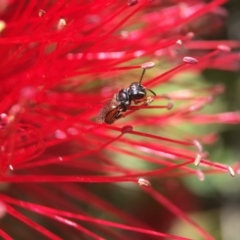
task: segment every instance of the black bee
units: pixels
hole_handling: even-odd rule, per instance
[[[143,102],[147,105],[151,103],[154,99],[150,96],[147,96],[147,90],[151,92],[155,97],[157,95],[151,90],[144,87],[141,83],[146,70],[153,67],[155,63],[149,62],[151,63],[146,63],[142,65],[143,71],[141,76],[139,82],[134,82],[127,88],[121,89],[118,93],[114,94],[113,98],[107,102],[106,103],[102,108],[98,114],[96,118],[96,122],[99,123],[103,123],[112,124],[115,120],[120,118],[121,116],[122,118],[122,112],[126,112],[133,101],[136,104]]]

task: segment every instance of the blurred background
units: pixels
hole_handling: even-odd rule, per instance
[[[216,239],[232,240],[236,240],[240,239],[240,181],[239,176],[232,178],[226,175],[213,176],[208,175],[203,182],[199,182],[194,178],[185,178],[183,181],[186,188],[189,191],[194,195],[200,197],[201,211],[192,212],[192,216],[196,219],[205,224],[206,229],[209,229],[214,235]],[[239,69],[240,65],[240,60],[236,64],[236,71],[233,71],[210,69],[203,71],[202,76],[208,82],[215,84],[222,83],[226,87],[225,91],[221,96],[221,100],[219,104],[227,111],[239,111],[240,103],[240,73]],[[240,162],[240,125],[225,126],[220,126],[220,137],[217,144],[206,148],[210,155],[211,160],[231,164]],[[226,39],[229,40],[240,40],[240,1],[236,0],[231,0],[224,6],[227,11],[226,24],[213,34],[209,34],[206,29],[206,35],[202,36],[203,39],[214,40]],[[179,232],[184,231],[183,225],[176,223],[175,227]],[[189,231],[189,229],[185,229],[185,231]]]

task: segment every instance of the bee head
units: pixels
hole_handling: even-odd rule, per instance
[[[129,93],[130,98],[133,100],[140,100],[146,97],[146,90],[144,86],[140,84],[138,83],[140,82],[133,82],[129,87],[128,91]]]

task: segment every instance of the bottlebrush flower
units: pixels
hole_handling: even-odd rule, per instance
[[[235,174],[230,166],[209,161],[202,145],[215,143],[217,136],[217,132],[184,133],[180,127],[184,124],[200,126],[212,123],[239,123],[240,117],[239,113],[204,113],[200,111],[224,90],[220,85],[213,86],[201,84],[193,78],[198,78],[201,71],[209,67],[222,69],[235,70],[239,67],[235,63],[239,53],[229,51],[240,46],[238,42],[207,41],[197,40],[199,36],[203,36],[211,33],[205,31],[206,26],[214,33],[221,26],[226,13],[220,6],[227,1],[217,0],[206,3],[202,1],[165,1],[164,4],[157,1],[113,1],[109,0],[93,1],[12,1],[4,0],[0,4],[1,18],[1,66],[0,111],[1,115],[0,184],[0,211],[1,223],[0,236],[4,239],[158,239],[161,237],[172,239],[188,239],[194,236],[177,236],[170,233],[171,224],[175,218],[180,218],[188,224],[204,239],[214,239],[211,235],[189,217],[187,213],[197,206],[197,200],[177,179],[184,176],[196,175],[202,181],[205,174],[226,173]],[[142,64],[149,61],[157,63],[153,69],[149,69],[144,77],[142,84],[155,92],[154,102],[147,106],[143,104],[131,105],[123,118],[117,120],[112,125],[95,123],[95,119],[103,105],[123,88],[127,87],[133,82],[138,82],[142,71]],[[169,82],[168,88],[163,86]]]

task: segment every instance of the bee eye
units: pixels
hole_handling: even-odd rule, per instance
[[[144,92],[138,92],[138,93],[133,95],[134,99],[139,100],[145,97],[146,95],[146,93]]]

